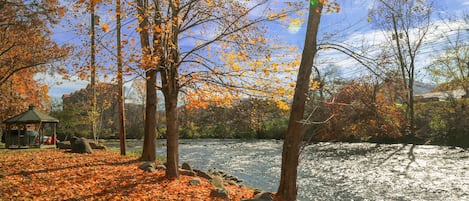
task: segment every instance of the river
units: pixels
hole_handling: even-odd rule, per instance
[[[319,143],[306,146],[301,154],[298,181],[299,188],[298,199],[303,201],[308,200],[469,200],[469,151],[459,148],[444,147],[427,145],[404,145],[400,144],[388,145],[380,145],[372,143]],[[278,186],[280,171],[282,141],[274,140],[225,140],[211,139],[189,140],[180,140],[180,162],[187,162],[195,168],[203,170],[214,169],[221,170],[238,177],[243,180],[246,185],[269,191],[276,191]],[[141,149],[141,142],[128,142],[130,150]],[[156,153],[161,156],[166,156],[164,146],[159,146]],[[159,144],[165,144],[165,140],[159,140]]]

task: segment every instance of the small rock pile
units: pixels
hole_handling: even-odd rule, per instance
[[[237,177],[218,170],[210,170],[207,172],[200,170],[192,168],[188,163],[184,162],[180,167],[179,172],[181,175],[192,176],[194,177],[189,182],[190,185],[195,186],[200,185],[201,181],[200,177],[207,179],[211,182],[211,185],[215,187],[211,192],[210,196],[229,199],[229,191],[224,187],[230,185],[238,187],[243,187],[243,181]],[[264,192],[256,189],[255,196],[251,199],[246,199],[242,201],[274,201],[274,194],[270,192]],[[142,162],[139,168],[145,171],[150,172],[154,172],[158,170],[166,170],[166,165],[158,165],[154,162]]]

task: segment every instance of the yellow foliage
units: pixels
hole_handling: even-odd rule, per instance
[[[240,65],[239,67],[238,63],[233,63],[232,66],[232,70],[235,71],[239,71],[240,69]]]
[[[281,100],[277,100],[276,103],[277,107],[282,110],[286,111],[290,109],[289,105],[285,102]]]
[[[311,84],[310,90],[312,91],[318,89],[320,85],[320,82],[316,81],[313,81]]]

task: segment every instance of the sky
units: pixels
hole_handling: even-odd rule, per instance
[[[320,35],[323,37],[330,36],[332,41],[358,45],[383,42],[384,38],[383,32],[375,28],[372,24],[367,21],[369,10],[373,5],[374,0],[338,0],[341,8],[339,13],[331,13],[325,14],[321,20],[321,31]],[[276,35],[284,43],[290,45],[294,45],[298,47],[298,52],[292,53],[291,57],[301,52],[305,38],[306,20],[304,15],[290,18],[287,22],[280,25],[279,22],[269,24],[269,29],[267,34]],[[59,98],[64,94],[68,94],[85,87],[89,81],[83,80],[73,75],[71,80],[64,80],[58,75],[39,75],[36,77],[50,86],[49,95],[52,97]],[[437,25],[441,15],[442,16],[464,13],[469,13],[469,0],[443,0],[437,2],[436,11],[433,18]],[[425,66],[432,60],[424,59],[442,49],[443,41],[439,35],[448,30],[445,26],[440,26],[440,28],[436,28],[429,37],[428,47],[423,48],[426,55],[423,59],[419,60],[419,66]],[[89,35],[77,35],[75,31],[71,31],[70,26],[59,26],[54,29],[54,38],[59,44],[74,43],[88,39]],[[320,54],[319,61],[327,64],[328,63],[339,66],[357,66],[356,62],[338,52],[328,51]],[[342,75],[351,77],[366,73],[366,69],[358,67],[340,69]],[[102,22],[112,24],[114,17],[104,8],[98,11]],[[65,23],[76,22],[82,20],[89,22],[89,15],[84,15],[78,19],[70,19]],[[105,80],[101,74],[99,80]],[[106,33],[101,33],[101,36],[106,37]],[[454,24],[454,26],[461,26],[461,24]],[[180,46],[185,46],[184,41]],[[194,42],[192,41],[185,41],[188,43]],[[127,87],[131,84],[127,82]],[[67,19],[72,16],[66,16]]]

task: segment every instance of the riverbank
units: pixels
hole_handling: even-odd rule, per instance
[[[0,200],[225,200],[211,196],[211,191],[216,188],[206,179],[199,176],[200,184],[196,186],[191,185],[189,181],[195,177],[181,175],[179,180],[167,180],[164,176],[164,171],[148,172],[138,169],[141,163],[136,155],[126,156],[120,156],[117,152],[102,150],[97,150],[90,154],[76,154],[61,150],[9,150],[0,152],[0,195]],[[239,200],[252,197],[254,193],[252,189],[232,185],[225,187],[229,193],[231,200]]]

